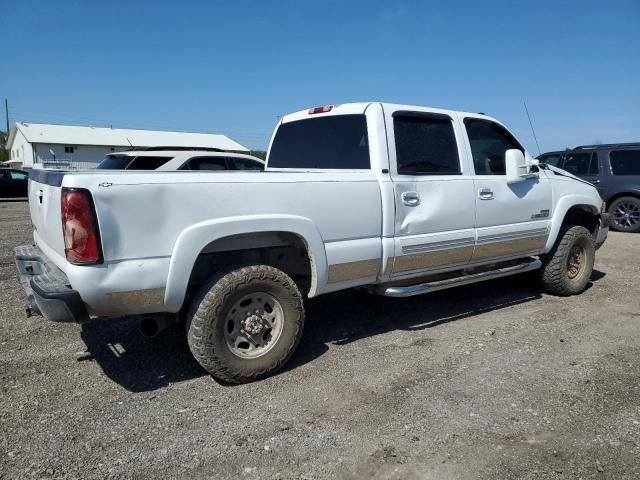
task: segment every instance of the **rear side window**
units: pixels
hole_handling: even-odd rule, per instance
[[[524,152],[523,148],[511,134],[503,127],[493,122],[486,120],[471,118],[466,118],[464,122],[471,148],[474,163],[475,173],[478,175],[502,175],[506,174],[505,158],[506,151],[512,149],[517,149]]]
[[[127,168],[129,170],[154,170],[158,168],[168,162],[173,157],[165,157],[143,156],[138,156],[131,162]]]
[[[246,170],[261,171],[265,169],[262,163],[253,160],[240,158],[227,158],[229,164],[233,166],[237,170]]]
[[[107,155],[98,165],[96,168],[99,169],[112,169],[116,170],[121,169],[125,169],[128,165],[135,157],[128,155]]]
[[[610,156],[611,168],[614,175],[640,175],[640,150],[622,150],[618,151],[614,151],[610,152]]]
[[[366,119],[365,115],[342,115],[316,118],[283,123],[278,129],[271,148],[268,161],[270,167],[279,168],[338,169],[370,169],[370,163]]]
[[[12,180],[25,181],[26,181],[28,177],[26,173],[15,171],[11,171],[10,173]]]
[[[567,153],[563,161],[561,168],[575,175],[585,175],[589,174],[590,170],[590,164],[592,156],[592,153]]]
[[[228,170],[227,165],[224,157],[196,157],[189,160],[186,165],[180,168],[183,170],[190,170],[213,171]]]
[[[411,175],[446,174],[461,174],[457,145],[451,118],[446,116],[406,112],[397,112],[394,116],[394,131],[398,173]]]

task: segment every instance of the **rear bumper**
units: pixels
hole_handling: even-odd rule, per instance
[[[25,291],[29,308],[49,320],[59,322],[82,322],[89,319],[86,307],[78,292],[72,289],[65,273],[49,260],[37,246],[25,246],[15,247],[15,259],[18,277]]]
[[[608,213],[601,213],[600,216],[600,223],[597,232],[595,242],[595,246],[596,250],[600,248],[604,243],[607,237],[612,221],[612,215]]]

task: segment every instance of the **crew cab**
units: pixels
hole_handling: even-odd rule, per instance
[[[594,186],[562,170],[537,163],[501,122],[482,114],[386,103],[356,103],[313,108],[286,115],[280,120],[271,139],[265,172],[228,172],[112,171],[72,172],[32,171],[28,199],[34,228],[34,245],[16,247],[16,264],[32,309],[53,321],[83,321],[93,317],[140,315],[160,326],[184,320],[192,353],[207,372],[226,382],[241,383],[269,376],[284,365],[298,345],[304,326],[304,298],[357,287],[379,295],[403,297],[539,269],[542,288],[556,295],[573,295],[585,289],[591,275],[596,249],[605,241],[611,220]]]

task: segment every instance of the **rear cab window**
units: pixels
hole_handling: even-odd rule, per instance
[[[636,150],[630,150],[625,150],[611,151],[609,154],[612,174],[621,176],[630,175],[640,176],[640,149]]]
[[[172,157],[156,156],[138,156],[128,165],[127,170],[154,170],[158,168],[166,163],[172,159]]]
[[[370,169],[370,161],[366,117],[361,113],[351,115],[337,115],[293,121],[281,124],[277,131],[269,153],[268,164],[270,168],[297,169]]]

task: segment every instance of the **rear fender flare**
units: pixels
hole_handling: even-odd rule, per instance
[[[250,233],[279,231],[295,234],[303,239],[309,256],[311,267],[311,286],[308,296],[314,297],[326,283],[328,278],[326,253],[321,235],[313,222],[308,218],[291,215],[252,215],[203,221],[187,228],[178,237],[174,246],[170,262],[164,302],[168,311],[177,312],[183,304],[192,270],[199,255],[205,247],[212,242],[228,236]]]

